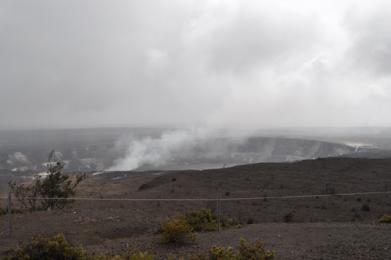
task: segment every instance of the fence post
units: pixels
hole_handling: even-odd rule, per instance
[[[218,228],[218,232],[220,232],[221,224],[221,203],[220,196],[217,200],[217,214]]]
[[[8,233],[9,239],[12,235],[12,206],[11,195],[11,191],[8,192],[7,206],[7,210],[8,224]]]

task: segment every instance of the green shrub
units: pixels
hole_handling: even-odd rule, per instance
[[[17,250],[12,251],[9,256],[4,259],[11,260],[54,260],[52,259],[61,260],[84,260],[88,258],[83,248],[79,246],[75,246],[68,242],[62,234],[60,234],[55,236],[48,238],[38,236],[38,237],[33,238],[31,242],[21,248]]]
[[[380,223],[391,223],[391,215],[386,214],[382,216],[379,220]]]
[[[61,234],[48,238],[42,237],[34,237],[31,242],[19,249],[10,252],[7,257],[1,259],[10,260],[155,260],[155,255],[146,251],[131,250],[121,255],[100,255],[98,256],[88,255],[82,247],[73,245],[67,241],[63,235]],[[263,242],[258,240],[252,243],[242,238],[237,248],[229,247],[221,247],[215,246],[209,249],[207,252],[196,255],[191,255],[185,258],[180,257],[177,259],[202,260],[272,260],[275,252],[265,249]],[[181,218],[174,218],[166,222],[168,230],[179,230],[178,233],[172,232],[170,238],[170,242],[182,242],[183,237],[192,238],[192,236],[188,237],[188,228],[183,228],[187,223]],[[174,259],[171,255],[166,255],[164,259]]]
[[[235,250],[231,247],[219,247],[215,246],[211,248],[209,252],[209,256],[208,259],[213,260],[218,260],[222,259],[227,260],[234,260],[236,256]]]
[[[167,221],[162,223],[161,226],[160,230],[161,236],[161,242],[164,243],[177,243],[175,244],[183,243],[196,240],[195,239],[195,237],[193,233],[193,229],[192,227],[186,220],[183,216],[179,216],[168,220]]]
[[[206,208],[200,210],[191,212],[184,215],[185,220],[191,225],[194,231],[199,232],[203,232],[214,231],[218,230],[218,221],[217,217],[213,212],[211,209]],[[221,227],[228,227],[233,226],[238,224],[236,220],[225,216],[221,216],[220,223]]]
[[[222,221],[221,225],[224,227],[228,227],[237,226],[239,224],[237,220],[233,218],[225,216],[222,217]]]
[[[154,259],[154,255],[146,251],[137,251],[132,253],[131,253],[128,258],[124,258],[127,260],[152,260]]]
[[[269,250],[265,249],[264,245],[262,241],[258,240],[252,243],[249,242],[241,237],[238,247],[235,249],[231,247],[222,247],[214,246],[206,253],[201,254],[197,255],[193,255],[189,256],[189,260],[270,260],[274,259],[274,252]]]
[[[132,250],[122,255],[118,255],[110,256],[105,255],[99,256],[89,257],[88,260],[154,260],[155,258],[156,257],[152,254],[146,251],[142,251],[136,250],[134,251]]]
[[[214,231],[218,230],[218,223],[216,215],[212,211],[211,209],[203,209],[191,212],[184,215],[177,216],[162,223],[160,228],[161,238],[162,243],[182,243],[188,241],[194,241],[195,236],[193,235],[193,231],[201,232]],[[221,226],[226,227],[236,225],[237,223],[234,219],[226,217],[222,217],[221,222]]]
[[[238,249],[238,259],[241,260],[270,260],[274,258],[274,252],[269,250],[265,249],[263,241],[257,240],[255,242],[251,243],[246,240],[242,238],[241,237]]]
[[[214,231],[218,230],[218,226],[217,217],[212,213],[211,209],[200,209],[202,210],[192,212],[185,215],[185,219],[193,229],[195,231]]]

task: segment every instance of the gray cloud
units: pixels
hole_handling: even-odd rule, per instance
[[[387,26],[391,11],[383,1],[374,1],[369,5],[363,1],[294,1],[208,1],[119,1],[8,1],[0,3],[0,128],[37,127],[73,127],[115,125],[173,125],[177,126],[198,125],[225,127],[257,128],[271,126],[323,126],[390,125],[391,94],[390,89],[390,30]]]
[[[359,8],[355,8],[350,12],[348,14],[346,20],[349,35],[353,41],[350,52],[353,60],[359,68],[361,68],[364,73],[372,72],[377,74],[377,76],[389,76],[391,69],[391,29],[386,25],[391,23],[391,4],[386,3],[380,8],[361,10]]]

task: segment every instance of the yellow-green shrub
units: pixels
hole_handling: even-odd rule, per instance
[[[388,215],[386,214],[382,216],[379,220],[380,223],[391,223],[391,215]]]
[[[234,260],[236,256],[235,250],[231,247],[225,247],[227,248],[214,246],[214,247],[211,248],[209,254],[209,260],[231,260],[231,259]]]
[[[161,242],[164,243],[183,243],[191,241],[194,241],[195,237],[193,233],[193,229],[183,216],[179,216],[170,219],[165,222],[162,223],[161,226],[160,230],[161,234]]]
[[[235,249],[231,247],[219,247],[215,246],[210,249],[207,253],[197,255],[193,255],[188,258],[191,260],[271,260],[274,258],[274,254],[272,251],[265,249],[264,245],[262,241],[258,240],[252,243],[251,243],[244,239],[240,239],[239,246]]]
[[[134,250],[130,250],[125,253],[120,255],[109,255],[105,254],[99,255],[89,255],[87,256],[87,260],[153,260],[155,259],[155,255],[146,251]]]
[[[214,231],[218,230],[218,223],[217,216],[213,213],[211,209],[206,208],[204,209],[199,209],[201,210],[191,212],[184,215],[185,220],[191,225],[194,231],[199,232],[203,232]],[[221,221],[220,225],[223,227],[228,227],[232,226],[237,225],[237,221],[232,218],[230,218],[225,216],[221,216],[220,222]]]
[[[201,209],[201,210],[188,213],[185,215],[185,219],[190,225],[193,229],[195,231],[215,231],[219,228],[218,227],[217,217],[212,213],[211,209]]]
[[[246,240],[242,238],[241,237],[240,242],[238,248],[238,255],[240,260],[269,260],[274,258],[274,254],[273,251],[272,251],[265,249],[263,241],[257,240],[255,242],[251,243]]]
[[[152,260],[154,259],[154,255],[146,251],[138,251],[130,254],[129,258],[125,259],[128,260]]]
[[[39,236],[34,238],[33,238],[31,242],[19,249],[15,250],[7,257],[4,259],[13,260],[50,260],[54,259],[59,260],[83,260],[87,259],[87,255],[83,248],[79,246],[75,246],[68,242],[62,234],[57,235],[49,238]]]

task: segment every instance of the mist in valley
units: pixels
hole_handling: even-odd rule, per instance
[[[252,3],[232,0],[228,1],[122,1],[115,4],[103,1],[90,2],[68,1],[61,3],[42,1],[36,4],[5,1],[0,6],[3,26],[0,26],[0,89],[0,168],[15,171],[41,171],[47,154],[52,148],[61,153],[68,170],[86,171],[221,167],[239,164],[275,161],[291,161],[356,153],[360,149],[377,150],[376,156],[388,156],[386,150],[390,149],[390,98],[389,83],[390,31],[383,25],[389,23],[389,3],[380,0],[375,4],[351,0],[323,2],[299,0],[295,4],[282,1]],[[21,35],[27,35],[24,41],[20,40]]]
[[[66,172],[90,172],[113,171],[142,170],[169,170],[218,168],[251,163],[270,162],[289,162],[301,160],[339,156],[385,158],[389,156],[391,141],[390,129],[384,128],[352,128],[348,129],[296,128],[265,129],[251,132],[247,131],[223,129],[212,131],[205,128],[168,129],[158,128],[97,128],[93,129],[39,130],[0,131],[0,170],[14,175],[18,172],[28,175],[45,171],[45,163],[49,152],[53,149],[57,151],[58,158],[64,161]]]

